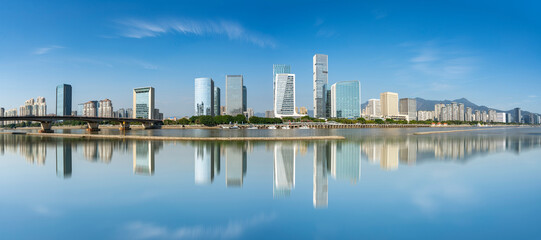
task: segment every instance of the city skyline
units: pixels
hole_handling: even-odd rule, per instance
[[[518,106],[533,112],[541,112],[537,90],[541,88],[537,66],[541,64],[538,29],[539,17],[531,10],[537,8],[518,3],[492,2],[488,4],[468,2],[468,9],[461,8],[461,2],[447,3],[424,3],[421,9],[416,4],[396,3],[397,4],[342,2],[330,4],[316,1],[310,5],[292,2],[287,4],[296,15],[281,13],[266,16],[281,4],[269,3],[250,4],[213,2],[204,8],[200,3],[170,4],[154,7],[152,12],[140,13],[149,6],[144,3],[133,3],[130,8],[124,8],[122,3],[109,3],[110,8],[95,8],[105,3],[99,1],[89,4],[79,2],[61,6],[53,1],[28,4],[6,3],[0,12],[0,19],[11,24],[0,27],[4,37],[0,40],[2,82],[8,83],[0,91],[0,105],[6,109],[16,108],[28,98],[38,96],[54,99],[54,91],[44,92],[43,84],[57,85],[65,82],[73,86],[73,103],[81,103],[93,99],[111,99],[117,106],[125,108],[131,105],[130,89],[139,86],[153,86],[158,90],[156,102],[167,116],[181,116],[190,115],[194,100],[189,94],[193,88],[193,78],[200,76],[212,77],[221,89],[225,89],[224,79],[227,74],[243,74],[250,92],[248,102],[258,112],[272,109],[273,95],[270,65],[278,63],[291,65],[296,75],[298,105],[313,109],[311,63],[306,61],[316,53],[324,53],[331,57],[329,83],[358,79],[363,87],[363,99],[377,98],[379,93],[387,91],[397,92],[403,97],[422,97],[426,99],[452,99],[465,97],[478,104],[508,111]],[[179,32],[170,26],[188,26],[186,32]],[[329,7],[325,14],[313,14],[314,10]],[[65,12],[76,12],[85,8],[85,14],[74,16]],[[269,10],[262,13],[256,10],[262,7]],[[276,19],[272,23],[264,19]],[[521,84],[508,84],[517,81]]]

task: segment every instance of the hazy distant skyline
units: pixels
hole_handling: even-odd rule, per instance
[[[111,99],[115,110],[132,107],[132,90],[137,87],[152,86],[156,88],[156,106],[167,116],[193,115],[194,79],[198,77],[211,77],[222,90],[222,103],[225,102],[225,75],[242,74],[248,91],[248,107],[260,112],[272,109],[273,97],[272,64],[288,64],[296,78],[296,105],[313,109],[312,78],[312,56],[317,53],[329,55],[329,86],[339,81],[360,80],[362,102],[378,97],[381,92],[397,92],[400,98],[413,97],[435,100],[466,98],[477,104],[503,110],[520,107],[524,110],[541,113],[541,44],[541,4],[530,1],[455,1],[449,2],[423,1],[413,4],[400,1],[380,1],[368,3],[353,1],[274,1],[270,2],[230,1],[153,1],[149,2],[113,1],[1,1],[0,21],[5,24],[0,25],[0,108],[17,108],[30,98],[46,97],[49,113],[53,113],[56,85],[66,83],[73,86],[73,106],[90,100]]]

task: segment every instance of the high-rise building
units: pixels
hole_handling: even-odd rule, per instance
[[[107,99],[103,99],[105,100],[100,100],[98,108],[98,117],[101,117],[110,118],[114,117],[113,112],[113,108],[111,100]]]
[[[290,65],[282,64],[273,64],[273,104],[276,100],[276,75],[279,74],[287,74],[291,73],[291,69]]]
[[[226,115],[227,114],[226,109],[226,107],[224,106],[220,106],[220,115]]]
[[[72,108],[72,86],[68,84],[61,84],[56,87],[56,116],[68,116],[71,114]]]
[[[458,104],[459,112],[459,119],[457,120],[461,121],[465,121],[465,111],[464,104],[460,103]]]
[[[4,117],[5,111],[5,109],[0,107],[0,117]],[[3,126],[4,124],[4,122],[2,121],[0,121],[0,126]]]
[[[435,118],[435,112],[433,111],[418,111],[417,114],[417,120],[420,121],[433,121]]]
[[[327,89],[328,79],[328,56],[323,54],[315,54],[313,57],[313,94],[314,116],[316,118],[326,118],[326,104]]]
[[[328,118],[332,117],[332,112],[331,114],[332,109],[331,108],[333,99],[331,98],[332,92],[330,88],[331,87],[326,86],[327,90],[326,93],[325,102],[326,100],[325,112],[326,110],[325,116]]]
[[[239,114],[243,114],[244,106],[244,102],[243,79],[243,75],[226,75],[226,114],[229,115],[235,116]]]
[[[221,108],[221,95],[220,88],[218,87],[214,87],[214,111],[213,109],[214,115],[221,115],[220,106]]]
[[[126,111],[126,117],[129,118],[134,118],[133,111],[133,109],[131,108],[127,108]]]
[[[214,81],[210,78],[195,78],[195,97],[194,102],[195,116],[201,116],[203,115],[214,116]]]
[[[247,90],[246,86],[243,86],[243,112],[247,111]]]
[[[155,107],[155,89],[152,87],[143,87],[141,88],[135,88],[133,91],[133,107],[134,115],[133,113],[134,118],[153,119],[154,117],[153,115]]]
[[[513,118],[515,123],[522,123],[522,116],[521,109],[519,108],[515,108],[513,111]]]
[[[47,114],[47,108],[46,101],[44,97],[38,97],[33,107],[33,114],[31,115],[38,116],[46,116]]]
[[[359,81],[343,81],[333,84],[331,87],[331,95],[330,99],[331,105],[331,117],[336,118],[360,118],[361,98],[361,89]]]
[[[459,108],[457,103],[455,102],[454,102],[450,105],[452,106],[451,115],[452,113],[451,118],[451,120],[456,121],[460,120],[459,119]]]
[[[416,99],[410,98],[404,98],[399,100],[399,112],[401,115],[405,115],[408,116],[408,121],[417,120],[417,110]]]
[[[306,107],[300,107],[298,112],[296,112],[300,115],[307,115],[308,113],[308,111]]]
[[[381,111],[384,118],[385,117],[389,117],[398,116],[399,114],[399,100],[398,95],[397,93],[389,92],[385,92],[380,94]]]
[[[272,110],[269,110],[265,111],[265,118],[274,118],[274,111]]]
[[[89,101],[83,104],[83,115],[81,116],[90,117],[98,117],[99,102],[97,101]]]
[[[365,109],[365,113],[367,116],[372,118],[381,116],[381,104],[380,99],[370,99],[369,98],[368,103]]]
[[[498,112],[497,114],[496,112],[496,118],[495,122],[501,123],[505,123],[507,122],[506,118],[507,114],[502,112]]]
[[[274,117],[292,116],[296,115],[295,110],[295,74],[276,74],[275,79],[275,90],[274,97],[275,95],[274,110]]]
[[[466,109],[465,117],[465,121],[474,121],[474,116],[472,110],[472,108],[468,107]]]

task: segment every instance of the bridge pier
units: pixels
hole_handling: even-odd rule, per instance
[[[97,122],[87,122],[88,128],[85,130],[88,132],[95,132],[100,131],[99,127],[99,123]]]
[[[131,130],[129,122],[120,122],[120,126],[119,130],[122,131]]]
[[[40,128],[39,133],[51,133],[55,132],[51,129],[51,122],[40,122],[41,126],[41,130]]]

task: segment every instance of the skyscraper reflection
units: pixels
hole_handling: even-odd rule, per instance
[[[394,170],[398,169],[399,161],[399,144],[393,141],[387,141],[383,143],[381,157],[380,164],[380,168],[384,170]]]
[[[274,160],[273,195],[275,198],[280,197],[285,197],[290,195],[291,191],[295,185],[295,165],[297,145],[293,144],[285,143],[287,144],[279,143],[274,143]]]
[[[329,145],[326,143],[318,142],[314,144],[314,165],[313,172],[314,170],[313,179],[313,204],[315,208],[326,208],[328,205],[328,180],[327,173],[329,165],[328,163],[330,156]]]
[[[70,178],[72,173],[72,145],[70,141],[68,140],[64,140],[58,143],[57,142],[56,151],[56,173],[58,177],[65,178]]]
[[[361,148],[359,144],[355,142],[330,142],[331,150],[331,174],[335,179],[339,179],[348,180],[353,183],[355,183],[360,180],[361,170]]]
[[[224,145],[225,149],[226,169],[226,186],[229,187],[231,186],[236,187],[242,187],[243,183],[243,179],[246,173],[247,167],[247,155],[245,145],[233,144]]]
[[[195,157],[194,168],[195,184],[211,184],[214,179],[214,144],[205,142],[201,142],[195,146]]]
[[[133,170],[135,174],[142,175],[153,175],[154,171],[154,152],[153,145],[151,141],[133,141]]]

